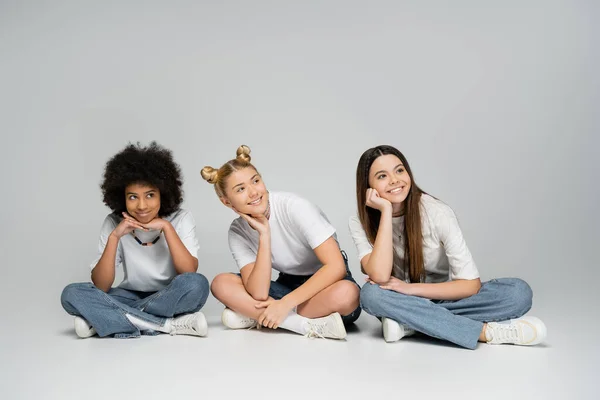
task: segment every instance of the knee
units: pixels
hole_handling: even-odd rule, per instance
[[[377,305],[380,301],[382,289],[377,284],[365,283],[362,287],[360,291],[360,307],[370,314],[372,314],[372,311]]]
[[[359,299],[360,289],[355,283],[345,280],[343,280],[335,284],[331,298],[335,308],[340,314],[345,315],[352,313],[359,305]]]
[[[64,309],[70,306],[68,305],[75,306],[82,299],[86,296],[86,292],[87,292],[94,286],[90,283],[73,283],[66,286],[63,290],[61,294],[61,303]]]
[[[228,287],[231,287],[232,280],[238,277],[234,274],[228,273],[221,273],[216,276],[213,280],[210,286],[210,290],[214,297],[221,301],[223,299],[227,292]]]
[[[509,281],[511,288],[507,294],[508,306],[512,315],[519,316],[524,315],[531,309],[533,296],[532,290],[528,283],[523,280],[516,278],[514,278]]]
[[[185,273],[177,276],[176,278],[179,284],[183,287],[185,292],[195,297],[202,298],[207,298],[209,289],[209,284],[207,278],[203,275],[199,273]]]

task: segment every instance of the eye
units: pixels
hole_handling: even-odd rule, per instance
[[[239,193],[243,191],[244,189],[244,187],[240,187],[235,191]]]
[[[396,171],[399,173],[400,173],[404,172],[404,169],[402,168],[400,168]]]
[[[381,174],[379,175],[378,175],[376,179],[381,179],[387,176],[385,175],[387,174]]]
[[[151,193],[147,195],[147,198],[151,198],[155,196],[153,195],[155,194]]]
[[[127,198],[130,200],[135,200],[136,198],[136,196],[135,195],[131,195]]]
[[[254,181],[255,184],[259,183],[260,181],[259,177],[258,179],[257,177]]]

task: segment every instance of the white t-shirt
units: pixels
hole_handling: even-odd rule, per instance
[[[154,292],[165,288],[177,274],[173,262],[164,233],[160,233],[161,237],[153,246],[141,246],[130,233],[120,238],[116,254],[115,266],[123,268],[124,278],[119,287],[131,290],[147,292]],[[196,232],[196,225],[192,214],[188,211],[181,209],[164,218],[170,222],[181,240],[192,256],[196,258],[199,247]],[[91,265],[91,270],[95,267],[103,253],[109,236],[123,218],[110,213],[105,219],[101,229],[98,255]],[[143,242],[152,242],[158,235],[160,231],[146,231],[134,230],[135,235]]]
[[[271,232],[271,251],[272,269],[288,274],[305,276],[315,273],[322,265],[313,250],[332,236],[337,240],[335,229],[321,210],[310,202],[292,193],[278,192],[270,192],[270,214],[269,221]],[[229,231],[229,245],[230,249],[239,269],[256,261],[259,241],[259,234],[242,217],[238,217],[231,224]]]
[[[452,209],[442,202],[428,195],[422,194],[420,202],[420,207],[422,223],[423,247],[424,266],[426,273],[426,282],[432,283],[445,282],[449,280],[463,279],[467,280],[479,278],[479,272],[464,239],[457,219]],[[373,246],[369,243],[366,233],[362,227],[358,216],[352,216],[349,221],[349,228],[357,249],[359,260],[372,252]],[[401,261],[403,262],[405,241],[403,236],[404,222],[404,216],[393,218],[393,245]],[[394,265],[392,275],[402,280],[409,281],[401,265]]]

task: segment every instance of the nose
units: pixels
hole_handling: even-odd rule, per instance
[[[250,186],[248,190],[248,196],[251,198],[256,197],[258,193],[256,189],[251,186]]]
[[[144,198],[140,198],[138,202],[137,207],[138,210],[142,210],[146,209],[146,200]]]

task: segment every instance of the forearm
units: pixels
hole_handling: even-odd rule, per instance
[[[270,286],[272,269],[271,256],[271,244],[270,233],[268,234],[262,234],[259,238],[259,243],[256,261],[254,266],[245,284],[246,289],[253,298],[257,300],[264,301],[268,299]]]
[[[364,270],[371,280],[377,283],[383,283],[389,280],[392,272],[393,264],[393,232],[391,211],[384,210],[381,214],[380,224],[372,251],[366,264]]]
[[[101,258],[93,269],[91,275],[91,280],[97,288],[105,292],[108,292],[112,286],[115,278],[115,264],[116,254],[118,246],[119,238],[112,234],[109,237]]]
[[[475,279],[471,280],[458,280],[440,283],[415,283],[410,285],[410,295],[438,300],[458,300],[469,297],[479,292],[481,285],[480,279]]]
[[[292,307],[295,307],[314,297],[319,292],[344,278],[346,271],[344,264],[336,265],[333,264],[329,265],[325,265],[318,270],[315,274],[302,285],[281,299]]]
[[[167,223],[163,229],[163,232],[165,236],[173,262],[176,271],[179,274],[190,272],[196,272],[198,267],[198,259],[190,253],[181,240],[179,236],[171,224]]]

